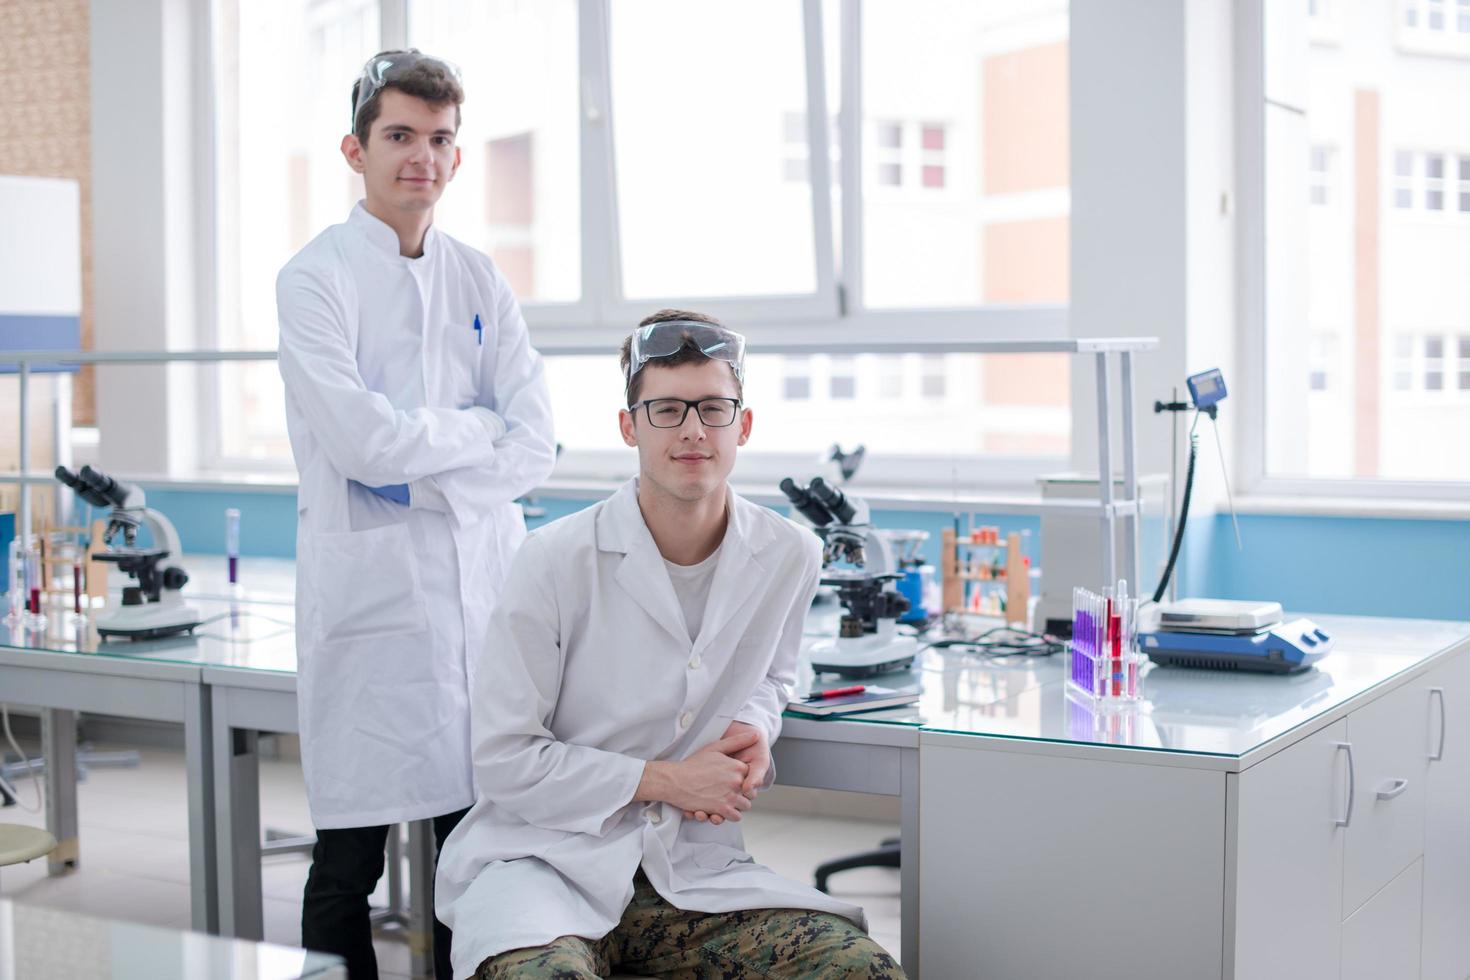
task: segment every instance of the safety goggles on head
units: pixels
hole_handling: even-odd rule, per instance
[[[634,331],[631,342],[628,380],[630,384],[634,376],[652,358],[673,356],[687,343],[691,344],[707,357],[724,361],[730,364],[737,379],[743,382],[744,337],[723,327],[699,321],[683,320],[667,320],[640,327]]]
[[[462,84],[462,74],[457,65],[443,59],[422,54],[416,48],[405,51],[375,56],[366,62],[357,80],[357,91],[352,120],[352,129],[356,129],[358,119],[365,105],[386,85],[398,78],[415,66],[426,63],[443,71],[455,81]]]

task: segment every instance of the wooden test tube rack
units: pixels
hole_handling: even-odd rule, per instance
[[[953,528],[945,528],[941,536],[942,602],[945,613],[969,613],[964,600],[964,581],[998,581],[993,578],[983,577],[967,570],[968,562],[962,562],[961,552],[973,549],[1005,549],[1006,617],[1007,622],[1025,624],[1029,619],[1030,573],[1021,549],[1021,535],[1015,531],[1008,535],[1004,546],[996,544],[979,544],[961,540]]]

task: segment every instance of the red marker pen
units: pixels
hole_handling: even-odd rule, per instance
[[[863,693],[866,689],[864,685],[857,685],[853,686],[831,689],[826,691],[814,693],[805,698],[806,701],[815,701]]]

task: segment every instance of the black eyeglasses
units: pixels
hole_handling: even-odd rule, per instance
[[[702,424],[707,427],[725,427],[734,423],[739,411],[740,401],[734,398],[712,397],[698,400],[687,400],[675,398],[659,398],[640,401],[630,406],[629,410],[634,412],[641,407],[645,408],[650,424],[659,428],[676,428],[682,426],[690,409],[695,409]]]

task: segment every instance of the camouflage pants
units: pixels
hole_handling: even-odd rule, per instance
[[[545,946],[508,951],[483,961],[476,973],[476,980],[591,980],[608,977],[614,970],[676,980],[819,979],[905,980],[898,963],[847,919],[831,914],[799,909],[769,909],[716,913],[683,912],[661,898],[640,870],[635,879],[635,895],[616,929],[599,941],[564,936]]]

